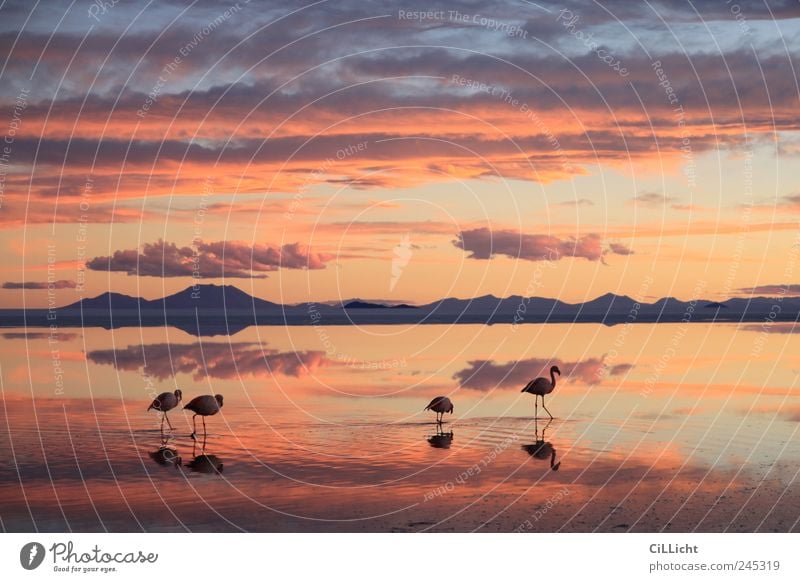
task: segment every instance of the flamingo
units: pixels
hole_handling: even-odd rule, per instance
[[[182,392],[179,388],[173,392],[165,392],[158,395],[153,401],[148,408],[147,411],[154,409],[163,413],[162,417],[161,426],[163,432],[163,424],[165,418],[172,431],[173,427],[167,416],[168,411],[176,407],[182,399]]]
[[[550,417],[550,419],[554,419],[552,415],[546,407],[544,401],[545,395],[550,394],[556,388],[556,381],[555,374],[562,375],[558,366],[551,366],[550,371],[550,381],[543,377],[538,377],[527,384],[521,391],[533,394],[535,395],[535,418],[538,418],[538,397],[541,395],[543,407]]]
[[[204,395],[196,397],[189,402],[184,408],[194,412],[193,421],[193,432],[190,437],[196,440],[196,416],[200,415],[203,421],[204,435],[207,435],[205,420],[205,416],[212,416],[219,412],[223,405],[223,396],[219,394],[215,395]]]
[[[424,410],[433,410],[437,415],[436,421],[441,424],[443,419],[443,415],[448,412],[452,414],[454,409],[453,405],[449,398],[445,396],[437,396],[426,406]]]

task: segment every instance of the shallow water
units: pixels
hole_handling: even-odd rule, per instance
[[[5,329],[0,336],[3,404],[0,417],[0,518],[3,530],[14,531],[796,531],[800,528],[799,458],[798,338],[790,327],[720,324],[604,326],[578,325],[471,326],[253,327],[231,336],[197,339],[175,329],[66,330],[51,337],[47,329]],[[207,419],[207,442],[191,441],[191,417],[176,409],[169,415],[176,429],[162,433],[158,414],[145,411],[154,393],[182,388],[185,401],[198,394],[221,393],[226,397],[222,413]],[[533,398],[519,389],[554,362],[564,373],[546,404],[556,419],[533,421]],[[451,396],[456,408],[440,430],[423,406],[440,393]]]

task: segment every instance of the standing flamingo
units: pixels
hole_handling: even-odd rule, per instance
[[[158,395],[153,401],[148,408],[147,411],[153,409],[163,412],[161,424],[163,433],[163,427],[164,419],[166,419],[171,431],[173,427],[167,416],[167,412],[177,406],[182,399],[182,392],[179,388],[172,392],[165,392]]]
[[[436,421],[441,424],[443,420],[443,415],[448,412],[452,414],[454,409],[452,402],[447,396],[438,396],[433,399],[425,408],[424,410],[433,410],[437,415]]]
[[[541,395],[543,407],[550,417],[550,419],[554,419],[552,415],[545,405],[544,397],[555,389],[556,385],[556,381],[555,374],[562,375],[557,365],[550,368],[550,381],[543,377],[538,377],[527,384],[521,391],[533,394],[535,395],[535,418],[538,418],[538,397]]]
[[[184,408],[194,412],[193,421],[193,432],[190,437],[196,440],[196,416],[200,415],[203,421],[204,435],[207,435],[205,421],[205,417],[214,415],[219,412],[223,405],[223,396],[219,394],[215,395],[204,395],[196,397],[189,402]]]

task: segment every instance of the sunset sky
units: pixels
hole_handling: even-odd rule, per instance
[[[3,247],[0,307],[62,305],[109,290],[153,299],[197,283],[229,283],[262,298],[286,303],[356,297],[418,303],[449,297],[540,295],[577,303],[610,292],[651,300],[664,296],[721,298],[779,293],[800,276],[800,80],[800,5],[796,2],[663,1],[639,3],[605,0],[601,3],[462,2],[213,2],[201,0],[193,3],[6,2],[0,10],[0,232]]]

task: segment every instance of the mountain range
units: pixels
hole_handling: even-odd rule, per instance
[[[775,297],[733,298],[722,302],[702,300],[683,301],[669,296],[650,303],[638,301],[628,296],[609,293],[583,303],[570,304],[553,298],[513,296],[502,298],[486,295],[470,299],[448,298],[421,305],[351,299],[337,304],[323,303],[280,304],[254,297],[232,285],[203,284],[189,287],[172,295],[152,300],[109,292],[55,309],[0,310],[0,326],[49,326],[54,322],[61,326],[98,326],[107,327],[172,325],[198,335],[232,334],[251,325],[318,325],[448,323],[499,324],[590,322],[612,325],[628,322],[771,321],[796,321],[800,312],[800,297]]]

